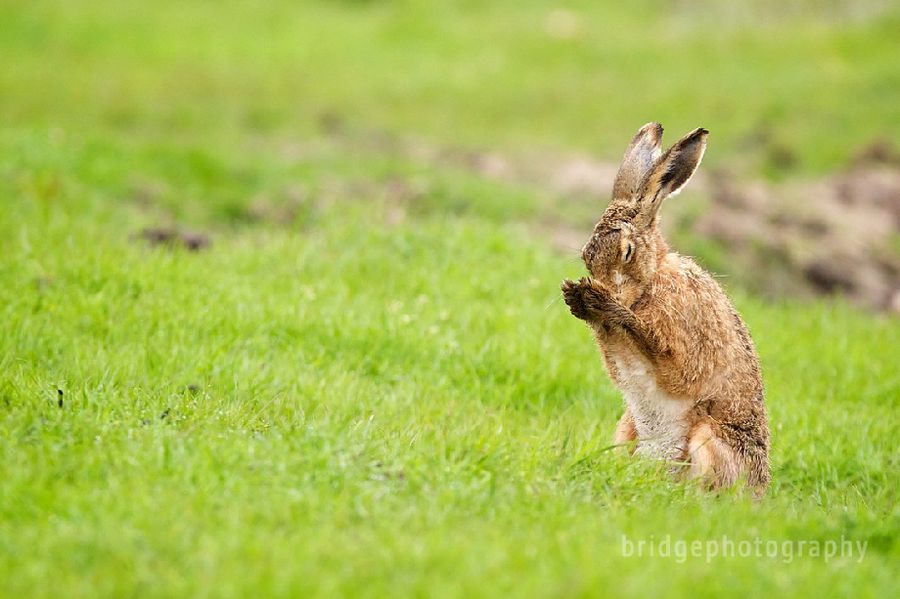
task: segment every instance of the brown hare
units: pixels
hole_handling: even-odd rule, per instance
[[[760,495],[769,484],[769,435],[759,361],[746,326],[716,281],[691,259],[670,251],[657,225],[657,214],[662,201],[680,191],[696,171],[705,151],[708,131],[698,127],[663,153],[660,147],[663,127],[651,122],[638,131],[627,150],[613,186],[612,199],[581,253],[591,277],[561,283],[564,298],[573,315],[589,324],[600,347],[608,374],[624,396],[625,410],[615,430],[614,443],[630,445],[637,454],[683,463],[686,473],[716,489],[743,480]]]

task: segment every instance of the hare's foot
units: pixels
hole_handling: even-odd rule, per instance
[[[613,443],[617,446],[627,447],[630,453],[634,453],[635,445],[637,438],[637,433],[633,417],[631,413],[630,408],[626,407],[625,412],[618,422],[614,434]]]
[[[730,445],[716,435],[714,427],[708,422],[703,421],[694,426],[688,435],[688,456],[690,464],[688,477],[701,479],[712,488],[726,487],[735,484],[740,474],[740,462],[737,455]]]

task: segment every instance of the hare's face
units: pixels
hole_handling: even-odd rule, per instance
[[[612,199],[582,252],[583,259],[595,282],[604,287],[616,299],[625,306],[631,306],[643,295],[655,276],[660,263],[665,258],[667,247],[656,225],[658,208],[665,198],[678,193],[689,180],[699,165],[706,147],[707,131],[699,127],[679,140],[663,154],[661,149],[662,127],[657,123],[648,123],[637,132],[625,153],[614,183]]]
[[[655,274],[659,255],[658,246],[659,240],[654,230],[648,231],[640,231],[625,221],[608,225],[601,221],[595,228],[594,232],[582,250],[582,257],[587,268],[594,280],[608,290],[611,295],[626,306],[633,304],[644,292]]]

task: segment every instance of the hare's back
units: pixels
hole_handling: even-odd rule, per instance
[[[715,278],[689,257],[671,252],[660,267],[650,293],[641,309],[641,316],[659,336],[667,340],[672,350],[693,353],[698,350],[715,353],[720,360],[725,353],[728,358],[755,358],[747,328],[730,300]]]

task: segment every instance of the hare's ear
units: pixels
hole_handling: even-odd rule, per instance
[[[645,225],[652,223],[655,218],[657,210],[664,199],[680,192],[699,166],[706,148],[708,131],[699,127],[679,140],[663,154],[644,181],[640,193],[640,201],[639,216]]]
[[[613,199],[623,201],[634,201],[643,183],[661,154],[661,141],[663,129],[659,123],[651,122],[641,127],[633,138],[625,153],[620,167],[616,176],[613,188]]]

